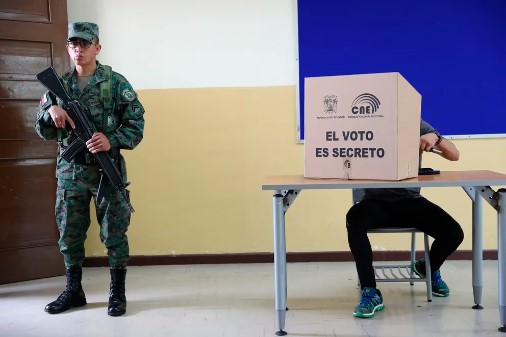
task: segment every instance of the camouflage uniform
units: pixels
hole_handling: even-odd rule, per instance
[[[93,156],[88,152],[84,157],[84,151],[70,163],[61,158],[61,153],[75,138],[71,128],[68,123],[65,129],[57,129],[48,112],[52,105],[65,106],[48,91],[41,99],[35,129],[42,138],[47,140],[58,139],[59,147],[57,161],[56,176],[58,180],[55,211],[57,224],[60,234],[59,246],[64,258],[66,267],[81,266],[85,256],[84,243],[90,223],[90,201],[94,198],[97,218],[100,228],[100,238],[106,247],[111,268],[125,269],[129,255],[129,248],[126,233],[130,220],[130,212],[124,198],[113,188],[109,188],[101,203],[97,205],[96,200],[100,177],[99,164],[93,162]],[[98,62],[96,71],[84,89],[80,90],[77,84],[75,67],[70,68],[61,78],[71,98],[77,100],[86,107],[97,130],[107,136],[111,146],[110,154],[122,175],[125,184],[127,180],[125,160],[118,151],[121,149],[132,149],[139,144],[143,137],[144,121],[144,109],[128,81],[120,74],[112,71],[112,101],[106,103],[101,94],[100,83],[107,80],[105,67]]]

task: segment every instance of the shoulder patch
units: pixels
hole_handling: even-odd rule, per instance
[[[136,113],[140,111],[143,110],[142,105],[141,107],[140,103],[133,103],[132,106],[132,110],[135,114]]]
[[[44,109],[48,108],[49,107],[55,103],[57,104],[59,103],[58,99],[56,99],[56,103],[55,101],[49,92],[46,92],[42,97],[40,101],[40,106]]]
[[[127,101],[130,102],[134,101],[136,97],[135,93],[132,91],[128,89],[124,89],[122,93],[123,98]]]
[[[45,105],[48,100],[47,95],[47,93],[45,93],[42,97],[40,101],[40,105],[43,106]]]

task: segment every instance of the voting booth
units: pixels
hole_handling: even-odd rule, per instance
[[[367,179],[392,180],[401,180],[418,176],[421,108],[421,96],[400,73],[386,73],[315,77],[305,77],[305,160],[304,177],[311,178]]]

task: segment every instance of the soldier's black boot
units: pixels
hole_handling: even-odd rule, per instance
[[[66,275],[67,283],[66,288],[60,296],[54,301],[48,304],[44,309],[47,313],[51,314],[55,314],[63,312],[71,308],[75,307],[79,307],[83,306],[87,304],[85,294],[82,288],[81,282],[82,278],[82,268],[78,266],[73,267],[66,268]]]
[[[127,305],[125,293],[125,287],[126,269],[110,269],[111,276],[110,293],[108,311],[108,315],[113,316],[120,316],[125,314]]]

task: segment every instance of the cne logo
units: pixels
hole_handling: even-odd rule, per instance
[[[337,112],[337,105],[338,99],[336,95],[325,95],[324,98],[323,102],[324,104],[324,113],[332,114]]]
[[[369,93],[365,93],[360,95],[353,101],[352,106],[352,113],[356,115],[371,115],[375,113],[379,108],[381,104],[377,97]]]

